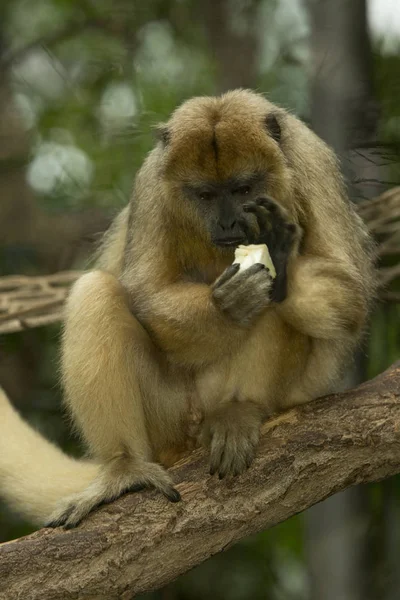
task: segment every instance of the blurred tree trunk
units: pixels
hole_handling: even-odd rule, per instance
[[[257,24],[260,4],[259,0],[250,0],[245,3],[234,3],[230,0],[204,0],[201,4],[201,13],[204,20],[206,32],[208,36],[217,67],[217,92],[223,92],[240,87],[254,87],[257,77],[257,69],[260,46],[260,40],[257,29]]]
[[[398,600],[400,587],[400,578],[398,564],[398,556],[400,545],[400,511],[398,489],[398,483],[394,480],[382,482],[383,497],[384,501],[383,514],[383,523],[379,522],[378,526],[382,531],[382,543],[379,548],[380,552],[378,559],[378,577],[379,584],[378,588],[380,593],[379,597],[383,600]]]
[[[361,197],[370,197],[382,191],[377,185],[370,185],[371,181],[384,180],[379,166],[369,153],[368,146],[376,140],[378,112],[373,94],[372,77],[372,56],[367,24],[365,0],[309,0],[312,27],[311,44],[313,67],[311,87],[311,118],[313,129],[335,149],[342,161],[344,174],[352,183],[349,191],[354,201]],[[367,489],[358,487],[336,495],[311,509],[306,515],[306,540],[309,565],[312,600],[366,600],[374,597],[371,585],[368,530],[370,523]],[[364,378],[364,362],[361,354],[357,360],[357,367],[348,377],[348,381],[343,383],[344,387],[355,384]]]

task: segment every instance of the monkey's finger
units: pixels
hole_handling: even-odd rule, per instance
[[[173,486],[169,485],[156,485],[153,483],[149,483],[139,482],[125,489],[121,494],[128,493],[136,493],[142,491],[146,489],[155,489],[163,494],[166,498],[172,502],[177,502],[181,500],[180,493]]]
[[[248,244],[252,244],[256,242],[257,238],[257,232],[251,225],[246,218],[242,216],[238,218],[238,223],[241,228],[243,231],[246,237],[247,241]]]
[[[242,444],[237,454],[237,458],[234,469],[234,476],[242,473],[248,469],[253,461],[255,454],[256,448],[258,444],[259,438],[259,427],[256,427],[249,429],[245,438],[242,438]]]
[[[220,432],[214,433],[211,443],[210,452],[210,475],[214,475],[218,471],[223,458],[224,453],[226,436],[225,432]]]
[[[244,300],[248,292],[248,285],[249,279],[257,278],[257,274],[264,270],[267,274],[268,271],[263,263],[255,263],[254,265],[242,271],[233,279],[232,277],[225,281],[225,286],[220,285],[213,289],[213,297],[222,310],[226,310],[236,301],[243,296]],[[233,266],[241,267],[235,262]]]
[[[232,473],[238,450],[235,434],[231,434],[227,436],[223,456],[219,468],[219,479],[222,479],[226,476]]]
[[[287,223],[285,226],[286,234],[284,237],[283,247],[285,251],[286,250],[289,249],[293,242],[297,234],[300,234],[300,230],[298,226],[293,223]]]
[[[268,273],[269,273],[269,269],[262,263],[255,263],[243,271],[241,275],[242,275],[243,279],[247,279],[252,276],[256,275],[262,271]]]
[[[173,486],[160,485],[156,485],[148,483],[137,483],[122,491],[121,494],[122,495],[126,493],[135,493],[143,491],[147,489],[155,489],[163,494],[166,498],[172,502],[177,502],[182,499],[179,493]]]
[[[253,448],[252,452],[247,455],[246,460],[246,469],[248,469],[251,465],[254,459],[255,455],[255,448]]]
[[[266,196],[267,197],[262,197],[255,202],[262,206],[269,212],[269,220],[272,230],[276,235],[276,241],[283,243],[287,238],[291,239],[291,236],[297,231],[297,226],[290,222],[290,217],[288,211],[274,200],[273,198]]]
[[[289,214],[287,210],[280,204],[276,200],[269,196],[264,196],[257,198],[255,202],[259,205],[263,206],[267,210],[268,210],[272,218],[279,219],[281,223],[285,223],[289,221]]]
[[[155,489],[163,494],[170,502],[177,502],[181,500],[180,493],[174,488],[171,477],[165,469],[156,463],[147,463],[139,481],[135,482],[131,488],[136,488],[142,486],[152,489]]]
[[[163,495],[171,502],[175,503],[181,501],[181,496],[179,492],[176,488],[172,487],[169,488],[165,490],[162,490]]]
[[[250,430],[246,434],[241,436],[237,443],[232,463],[231,471],[233,476],[236,476],[246,471],[249,467],[255,455],[255,449],[258,438],[257,432]]]
[[[256,203],[264,208],[268,213],[269,228],[271,237],[270,242],[274,245],[276,245],[277,241],[282,239],[285,227],[289,220],[289,216],[285,208],[284,208],[273,199],[267,196],[263,196],[256,200]]]
[[[70,506],[65,509],[65,510],[55,517],[52,518],[44,524],[44,527],[49,528],[54,528],[63,526],[67,521],[75,506],[71,504]]]
[[[219,278],[215,281],[213,285],[213,289],[217,289],[223,285],[228,281],[239,271],[240,265],[239,263],[234,263],[225,270]]]
[[[229,435],[226,440],[224,450],[218,469],[218,476],[220,480],[229,475],[234,457],[235,452],[233,446],[228,442],[229,438]]]
[[[61,526],[65,529],[71,529],[77,527],[81,522],[90,512],[104,503],[104,499],[100,497],[86,498],[83,497],[75,502],[73,502],[63,511],[59,512],[59,515],[49,521],[46,527],[56,527]]]
[[[256,215],[258,225],[261,233],[271,228],[271,222],[269,210],[265,207],[260,204],[254,203],[256,202],[252,202],[247,204],[243,205],[243,211],[248,213],[252,213]]]
[[[268,196],[262,196],[256,200],[256,204],[257,203],[261,205],[265,208],[270,211],[271,214],[277,213],[281,214],[284,210],[272,197]]]
[[[297,229],[296,225],[289,223],[285,223],[282,225],[277,226],[274,230],[274,240],[273,249],[276,255],[276,260],[281,269],[286,267],[287,260],[292,246],[293,245],[295,236]]]

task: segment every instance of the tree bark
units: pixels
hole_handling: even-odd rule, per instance
[[[0,546],[0,599],[22,598],[26,600],[91,599],[116,599],[129,600],[139,593],[158,588],[242,538],[273,526],[335,493],[353,485],[386,479],[400,471],[400,361],[381,376],[352,390],[324,398],[285,413],[265,423],[256,460],[246,474],[236,478],[220,481],[208,475],[207,460],[202,450],[196,451],[173,468],[173,475],[183,499],[179,504],[170,504],[154,492],[130,494],[90,515],[79,528],[69,531],[45,529],[26,537]]]

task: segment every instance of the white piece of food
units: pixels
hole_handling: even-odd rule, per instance
[[[269,253],[268,247],[264,244],[258,245],[247,245],[249,246],[240,245],[235,251],[235,258],[233,264],[238,263],[240,264],[240,270],[244,270],[257,263],[263,263],[269,270],[272,278],[276,278],[276,271]]]

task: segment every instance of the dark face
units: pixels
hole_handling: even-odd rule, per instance
[[[195,203],[198,210],[205,222],[213,244],[222,247],[235,247],[247,241],[247,235],[250,226],[248,214],[243,211],[243,206],[261,196],[265,194],[265,175],[261,173],[254,173],[247,176],[234,177],[221,182],[205,181],[197,184],[185,185],[185,194],[191,202]]]

